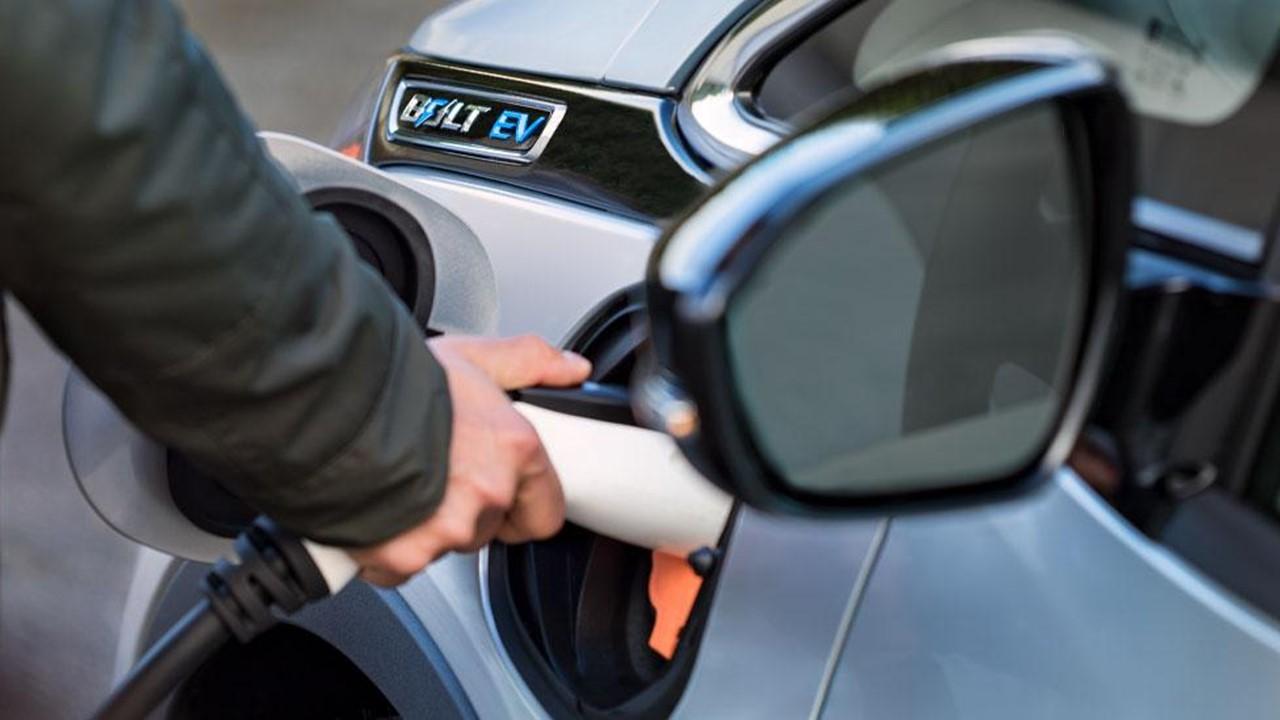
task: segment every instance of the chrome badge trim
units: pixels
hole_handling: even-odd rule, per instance
[[[507,94],[414,78],[404,78],[399,82],[388,113],[386,128],[387,140],[459,154],[518,164],[530,164],[538,158],[552,138],[566,111],[565,104],[553,101]]]
[[[802,38],[828,15],[855,4],[852,0],[771,0],[756,7],[722,38],[695,72],[679,106],[677,119],[686,138],[697,154],[718,168],[731,169],[762,153],[787,134],[790,128],[761,116],[750,104],[745,90],[757,78],[756,71],[781,48]]]

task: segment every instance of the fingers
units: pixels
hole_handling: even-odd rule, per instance
[[[423,568],[440,553],[437,549],[429,547],[430,543],[415,529],[378,546],[351,550],[351,554],[361,566],[360,577],[368,582],[385,587],[394,587],[404,583]]]
[[[478,516],[473,531],[468,539],[456,545],[453,550],[459,552],[476,552],[488,545],[497,534],[503,523],[505,514],[501,508],[491,507],[481,512]]]
[[[366,567],[361,570],[359,577],[363,580],[372,584],[387,588],[394,588],[408,581],[413,576],[407,575],[402,575],[388,572],[378,567]]]
[[[534,385],[569,385],[582,382],[590,373],[590,363],[575,354],[561,352],[539,338],[530,336],[500,340],[446,336],[428,341],[446,373],[453,409],[448,475],[443,498],[433,513],[419,524],[374,547],[351,550],[362,567],[361,577],[370,582],[389,587],[401,584],[445,553],[477,551],[496,538],[512,543],[548,538],[558,532],[564,521],[565,503],[559,480],[535,429],[512,405],[502,390]]]
[[[539,444],[535,454],[526,462],[514,502],[497,534],[497,538],[506,543],[519,543],[549,538],[559,532],[565,520],[565,502],[560,481],[543,447]]]
[[[430,342],[433,350],[443,349],[458,352],[474,365],[480,368],[503,389],[514,389],[539,385],[565,386],[576,385],[586,380],[592,370],[589,361],[574,353],[559,350],[537,336],[526,335],[516,337],[496,339],[461,337],[441,337]]]

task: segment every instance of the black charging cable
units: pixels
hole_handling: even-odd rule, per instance
[[[306,544],[267,518],[259,516],[233,543],[240,562],[220,560],[204,579],[204,597],[151,647],[94,715],[97,720],[140,720],[160,705],[173,690],[231,638],[245,644],[275,625],[281,618],[331,594],[330,585]]]

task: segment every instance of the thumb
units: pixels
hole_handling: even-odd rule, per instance
[[[559,350],[537,336],[528,335],[498,339],[465,339],[463,351],[470,362],[478,367],[505,390],[541,385],[564,386],[576,385],[586,380],[591,370],[590,362],[575,353]]]

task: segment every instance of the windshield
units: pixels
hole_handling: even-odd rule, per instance
[[[1137,224],[1177,240],[1191,241],[1247,263],[1260,261],[1280,182],[1280,144],[1273,141],[1280,116],[1280,75],[1275,62],[1276,41],[1280,36],[1280,0],[867,0],[858,3],[790,51],[763,79],[754,96],[758,111],[772,119],[795,123],[830,96],[851,87],[865,89],[904,70],[924,54],[954,42],[998,36],[1073,37],[1110,60],[1118,70],[1122,87],[1139,118],[1140,193]]]
[[[894,73],[926,51],[954,42],[996,35],[1036,37],[1067,35],[1085,43],[1115,64],[1136,111],[1148,116],[1187,124],[1204,125],[1217,123],[1236,113],[1258,86],[1280,28],[1280,4],[1251,0],[989,0],[900,0],[890,3],[873,22],[850,67],[854,81],[860,84]]]

